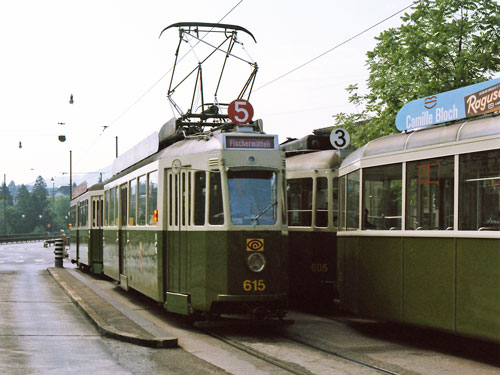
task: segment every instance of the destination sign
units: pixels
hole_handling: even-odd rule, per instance
[[[500,110],[500,78],[487,81],[412,101],[403,106],[396,116],[396,126],[399,131],[409,131],[438,124],[475,116]]]
[[[225,149],[276,149],[276,136],[245,136],[229,135],[225,135]]]

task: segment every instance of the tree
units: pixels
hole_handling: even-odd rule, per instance
[[[12,196],[9,189],[5,183],[4,184],[3,182],[1,191],[2,199],[6,199],[6,205],[11,206],[13,205],[13,201]]]
[[[14,233],[31,233],[36,223],[35,217],[36,217],[32,204],[30,194],[25,185],[21,185],[18,189],[17,196],[17,205],[15,206],[15,210],[9,220],[11,226]]]
[[[423,0],[414,2],[412,14],[405,14],[402,18],[403,24],[398,28],[391,28],[383,32],[377,37],[378,43],[373,51],[367,53],[367,64],[370,74],[367,83],[369,93],[364,95],[358,94],[358,85],[352,85],[347,88],[350,102],[362,108],[359,113],[353,114],[342,113],[335,115],[336,125],[346,128],[350,133],[354,146],[359,146],[377,137],[397,132],[395,125],[396,114],[403,105],[412,100],[477,83],[491,78],[492,73],[500,71],[500,5],[494,0]]]
[[[60,196],[55,199],[55,213],[54,230],[58,231],[62,229],[66,231],[68,228],[69,221],[70,201],[69,197],[65,196]]]
[[[47,186],[42,176],[38,176],[33,187],[31,194],[31,199],[34,212],[36,216],[35,221],[35,232],[41,233],[46,231],[47,224],[53,221],[51,208],[49,206],[49,202],[47,199],[48,194],[47,190]]]

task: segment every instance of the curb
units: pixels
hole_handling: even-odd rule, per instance
[[[55,272],[49,267],[47,270],[57,283],[64,291],[78,308],[85,313],[90,320],[96,327],[103,336],[115,339],[121,341],[143,346],[154,348],[174,348],[178,347],[178,339],[175,337],[162,337],[146,338],[130,333],[119,330],[112,326],[102,319],[94,309],[90,306]]]

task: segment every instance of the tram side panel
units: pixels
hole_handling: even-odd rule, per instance
[[[292,260],[289,264],[290,294],[290,302],[292,306],[317,309],[332,308],[334,300],[337,296],[337,240],[335,231],[328,232],[324,231],[297,231],[292,228],[289,232],[289,259]]]
[[[85,266],[90,266],[91,262],[89,255],[90,233],[89,227],[80,227],[78,231],[78,238],[77,242],[78,246],[78,260],[79,264],[83,264]]]
[[[123,261],[123,267],[122,274],[127,277],[127,286],[157,301],[163,301],[163,257],[162,232],[154,230],[142,230],[124,230]]]
[[[456,331],[462,334],[485,337],[500,343],[500,243],[499,239],[468,239],[462,238],[457,240],[456,256],[457,260],[456,279],[457,286],[456,303]]]
[[[341,187],[341,222],[338,242],[340,295],[343,306],[361,315],[437,329],[462,335],[500,342],[500,259],[499,242],[500,218],[498,214],[500,205],[499,174],[499,117],[492,117],[414,133],[388,136],[372,142],[360,149],[344,162],[340,169]],[[401,152],[384,154],[389,145],[401,145]]]
[[[455,283],[456,273],[455,238],[427,238],[409,237],[403,239],[404,263],[403,267],[404,277],[404,321],[413,324],[451,331],[455,330]]]
[[[103,231],[101,227],[97,229],[90,229],[90,235],[89,244],[91,249],[90,260],[89,258],[90,264],[90,272],[97,274],[101,274],[103,271]]]
[[[337,270],[338,280],[339,297],[342,309],[358,314],[359,314],[358,299],[359,282],[358,273],[358,265],[359,241],[358,237],[345,237],[337,236],[337,246],[338,266]]]
[[[103,230],[103,271],[105,275],[115,280],[119,280],[119,233],[117,228],[110,227]]]

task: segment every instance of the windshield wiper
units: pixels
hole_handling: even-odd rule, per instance
[[[252,221],[256,221],[263,215],[272,207],[275,205],[277,205],[277,200],[275,200],[265,208],[256,215],[253,217],[249,219]]]

